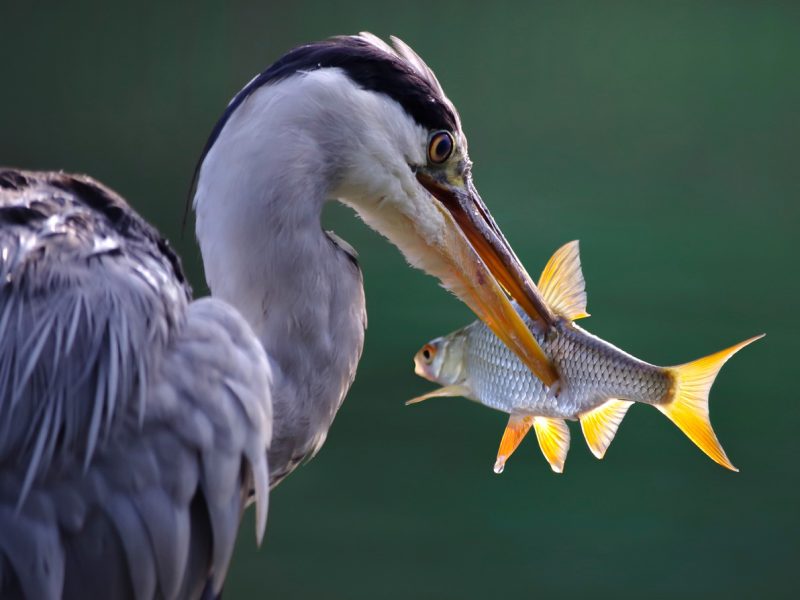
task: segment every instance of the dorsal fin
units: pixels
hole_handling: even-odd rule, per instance
[[[542,272],[538,286],[545,301],[554,312],[570,320],[574,320],[590,316],[586,311],[587,298],[585,288],[585,283],[581,268],[579,249],[579,242],[575,240],[566,244],[557,250],[550,259]]]

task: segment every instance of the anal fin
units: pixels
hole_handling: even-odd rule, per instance
[[[569,429],[566,423],[563,419],[559,419],[542,417],[533,417],[533,424],[541,450],[550,465],[552,470],[557,473],[562,473],[569,448],[570,442],[570,434]]]
[[[581,415],[580,420],[581,426],[584,436],[591,451],[597,459],[602,459],[610,444],[613,440],[620,424],[632,402],[612,398],[599,406]]]
[[[514,415],[512,414],[507,425],[500,443],[497,456],[496,462],[494,466],[494,472],[498,474],[503,472],[506,461],[514,452],[530,429],[533,423],[533,418],[529,416]]]

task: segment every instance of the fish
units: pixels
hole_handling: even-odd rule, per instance
[[[557,250],[544,268],[538,284],[541,295],[556,317],[552,325],[531,320],[519,306],[515,307],[554,366],[559,376],[558,382],[549,388],[539,379],[480,320],[427,343],[416,353],[414,360],[416,374],[442,387],[410,400],[405,404],[414,404],[433,397],[461,396],[510,415],[498,449],[494,472],[501,473],[510,457],[530,430],[534,430],[541,450],[553,471],[562,474],[570,444],[570,431],[566,421],[578,419],[590,451],[599,459],[603,458],[630,406],[635,403],[651,404],[667,417],[712,460],[732,471],[739,471],[729,459],[711,425],[709,415],[709,392],[723,364],[741,349],[764,336],[758,335],[703,358],[677,366],[661,367],[640,360],[577,325],[574,321],[587,317],[587,298],[578,241],[571,241]]]

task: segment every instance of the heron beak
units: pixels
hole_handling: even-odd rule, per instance
[[[462,181],[450,181],[421,169],[416,176],[421,185],[438,200],[447,225],[439,251],[450,261],[453,271],[450,275],[456,281],[442,281],[466,303],[487,326],[549,387],[558,380],[558,374],[530,331],[509,300],[510,295],[531,318],[549,327],[555,323],[555,317],[496,224],[469,177]]]

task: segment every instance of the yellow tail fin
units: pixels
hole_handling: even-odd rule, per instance
[[[764,336],[764,333],[711,355],[686,364],[668,368],[674,379],[674,389],[671,401],[655,406],[671,420],[705,453],[717,463],[733,471],[739,471],[729,460],[710,424],[708,400],[709,392],[718,373],[724,363],[739,350]]]

